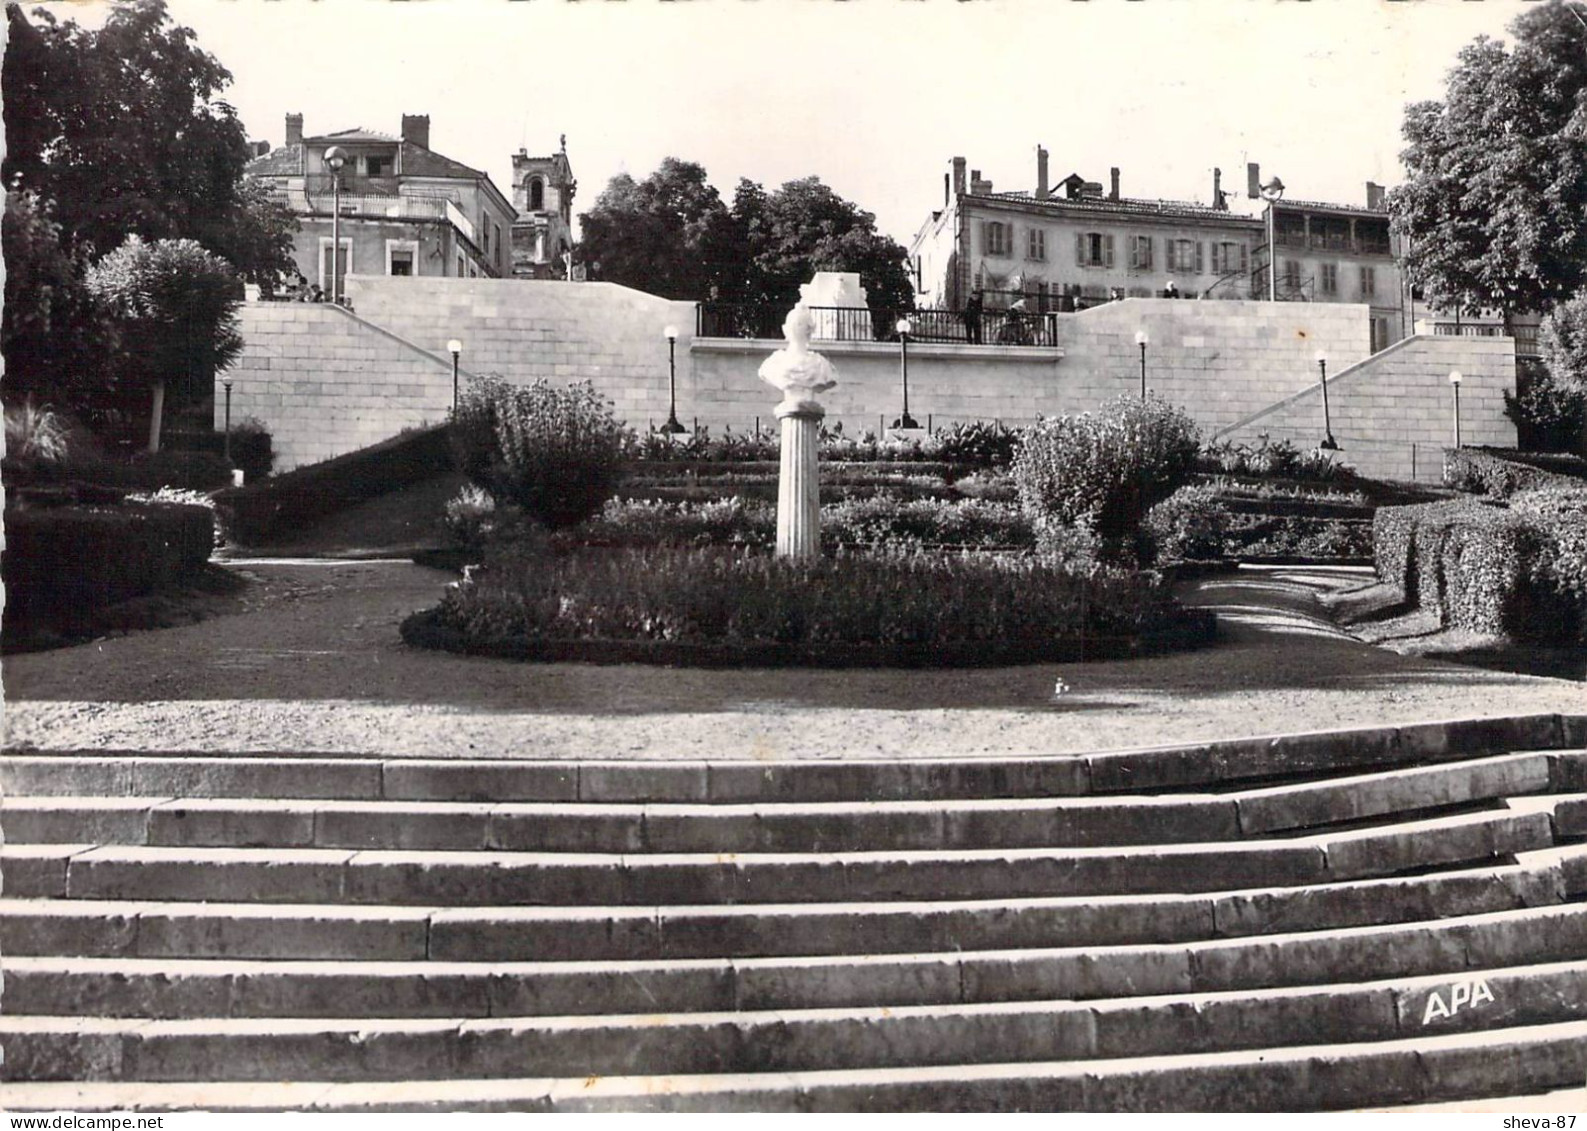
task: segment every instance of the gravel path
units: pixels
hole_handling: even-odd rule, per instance
[[[1401,655],[1361,643],[1326,622],[1315,595],[1367,581],[1362,570],[1250,569],[1196,583],[1186,599],[1218,609],[1223,630],[1219,644],[1199,651],[1131,661],[958,671],[703,671],[632,666],[536,665],[410,650],[396,636],[403,615],[436,602],[449,577],[405,562],[268,562],[232,563],[255,581],[226,614],[198,623],[4,660],[5,743],[51,749],[356,752],[450,757],[781,758],[1087,751],[1334,728],[1522,713],[1587,711],[1587,690],[1579,683],[1512,675]],[[1059,679],[1070,689],[1055,699]]]

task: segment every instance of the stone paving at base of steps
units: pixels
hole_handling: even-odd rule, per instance
[[[941,757],[1007,753],[1060,754],[1344,728],[1587,709],[1587,690],[1580,683],[1510,674],[1398,654],[1364,644],[1328,621],[1318,596],[1370,583],[1371,570],[1315,567],[1247,568],[1187,584],[1182,599],[1218,611],[1221,637],[1211,648],[1135,660],[970,670],[712,671],[623,665],[527,664],[415,650],[401,644],[396,628],[404,616],[438,601],[450,576],[405,562],[255,560],[228,563],[254,582],[229,612],[196,624],[105,639],[55,651],[7,657],[3,664],[5,746],[37,749],[377,753],[388,756],[679,759],[740,758]]]

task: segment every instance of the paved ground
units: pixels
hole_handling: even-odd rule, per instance
[[[403,562],[270,562],[232,563],[256,580],[228,616],[4,661],[5,743],[52,748],[335,751],[441,756],[628,757],[632,758],[914,756],[1095,750],[1299,731],[1519,713],[1584,710],[1587,694],[1583,684],[1500,673],[1397,654],[1361,643],[1327,623],[1316,594],[1365,583],[1369,573],[1334,569],[1250,569],[1197,583],[1187,599],[1219,610],[1224,639],[1209,649],[1136,661],[930,672],[852,671],[693,671],[630,666],[532,665],[411,650],[399,642],[396,625],[408,612],[435,603],[449,576]]]

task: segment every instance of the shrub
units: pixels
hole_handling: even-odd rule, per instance
[[[1232,515],[1225,542],[1225,555],[1233,557],[1260,558],[1289,558],[1349,560],[1371,559],[1373,524],[1370,520],[1348,519],[1294,515]]]
[[[226,544],[229,533],[214,501],[208,494],[190,489],[165,486],[153,491],[129,493],[124,500],[129,503],[202,507],[210,513],[214,529],[213,546],[218,548]]]
[[[610,500],[600,515],[577,532],[583,541],[622,546],[768,544],[774,540],[776,519],[775,506],[762,500],[749,500],[737,495],[728,498],[693,502],[673,502],[657,500]]]
[[[1012,462],[1020,444],[1020,433],[997,422],[974,421],[957,423],[935,433],[931,438],[937,459],[978,468],[1008,467]]]
[[[1579,458],[1561,457],[1549,460],[1504,449],[1464,448],[1444,450],[1443,480],[1446,486],[1467,492],[1505,498],[1521,491],[1553,486],[1568,488],[1581,485],[1587,474],[1587,467]]]
[[[1198,454],[1197,467],[1203,472],[1320,482],[1346,481],[1356,478],[1353,469],[1337,460],[1333,453],[1320,449],[1302,449],[1288,439],[1271,440],[1264,434],[1255,447],[1227,440],[1210,444]]]
[[[1141,526],[1141,557],[1144,562],[1205,561],[1223,557],[1230,523],[1228,510],[1219,499],[1216,489],[1206,486],[1189,486],[1181,489],[1149,510]]]
[[[1167,624],[1174,613],[1156,577],[1117,569],[1081,576],[1031,557],[932,554],[844,555],[804,562],[736,550],[663,548],[642,551],[549,553],[542,547],[522,546],[491,554],[485,574],[450,590],[432,619],[475,643],[509,640],[657,640],[748,645],[779,644],[822,650],[854,645],[916,648],[927,663],[933,649],[970,644],[982,659],[995,655],[1039,658],[1081,635],[1129,636]]]
[[[69,426],[62,416],[47,407],[41,408],[29,400],[19,405],[6,406],[4,410],[5,450],[7,459],[26,464],[58,465],[65,463],[69,455],[68,438]]]
[[[498,505],[511,504],[553,530],[575,525],[597,514],[616,489],[628,434],[613,414],[613,407],[587,383],[562,387],[540,380],[525,388],[489,377],[474,381],[455,412],[450,433],[459,468],[492,496]]]
[[[1516,393],[1504,392],[1505,414],[1516,426],[1521,447],[1546,451],[1569,451],[1579,449],[1587,429],[1587,387],[1558,379],[1543,365],[1518,359]]]
[[[7,618],[75,622],[89,611],[142,595],[195,574],[208,560],[215,540],[212,513],[203,507],[162,504],[12,509],[5,514],[7,544],[4,555]]]
[[[494,500],[481,488],[473,484],[465,484],[454,497],[445,504],[441,521],[448,535],[457,545],[469,549],[476,549],[482,546],[495,526],[496,510]]]
[[[1047,418],[1027,430],[1011,470],[1025,512],[1031,517],[1072,527],[1084,521],[1108,546],[1117,546],[1136,531],[1147,510],[1182,485],[1191,474],[1199,447],[1197,427],[1186,413],[1153,396],[1142,400],[1126,396],[1107,403],[1097,413]]]

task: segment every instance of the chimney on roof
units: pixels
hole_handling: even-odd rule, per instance
[[[303,115],[299,113],[290,113],[285,116],[285,146],[301,145],[303,138]]]
[[[991,195],[993,191],[992,182],[982,179],[980,170],[972,170],[970,180],[970,192],[974,195]]]
[[[1037,174],[1036,199],[1045,200],[1049,193],[1049,176],[1048,151],[1039,144],[1036,149],[1037,161]]]
[[[1227,211],[1227,204],[1224,193],[1221,187],[1221,168],[1215,167],[1213,171],[1214,175],[1213,182],[1212,207],[1217,210]]]
[[[1111,185],[1109,199],[1117,202],[1120,198],[1120,170],[1117,166],[1110,169],[1110,175]]]
[[[430,115],[413,115],[403,114],[401,120],[401,137],[403,141],[411,143],[425,149],[429,149],[430,129]]]
[[[962,194],[967,191],[966,176],[966,159],[962,157],[954,157],[951,162],[953,182],[953,193]]]
[[[1247,193],[1249,199],[1260,199],[1260,172],[1259,163],[1249,162],[1247,166],[1248,178],[1248,188]]]
[[[261,140],[249,142],[249,147],[251,155],[256,158],[267,155],[271,152],[271,146],[268,141]]]
[[[1386,210],[1386,192],[1385,187],[1369,180],[1366,184],[1367,208],[1374,210]]]

